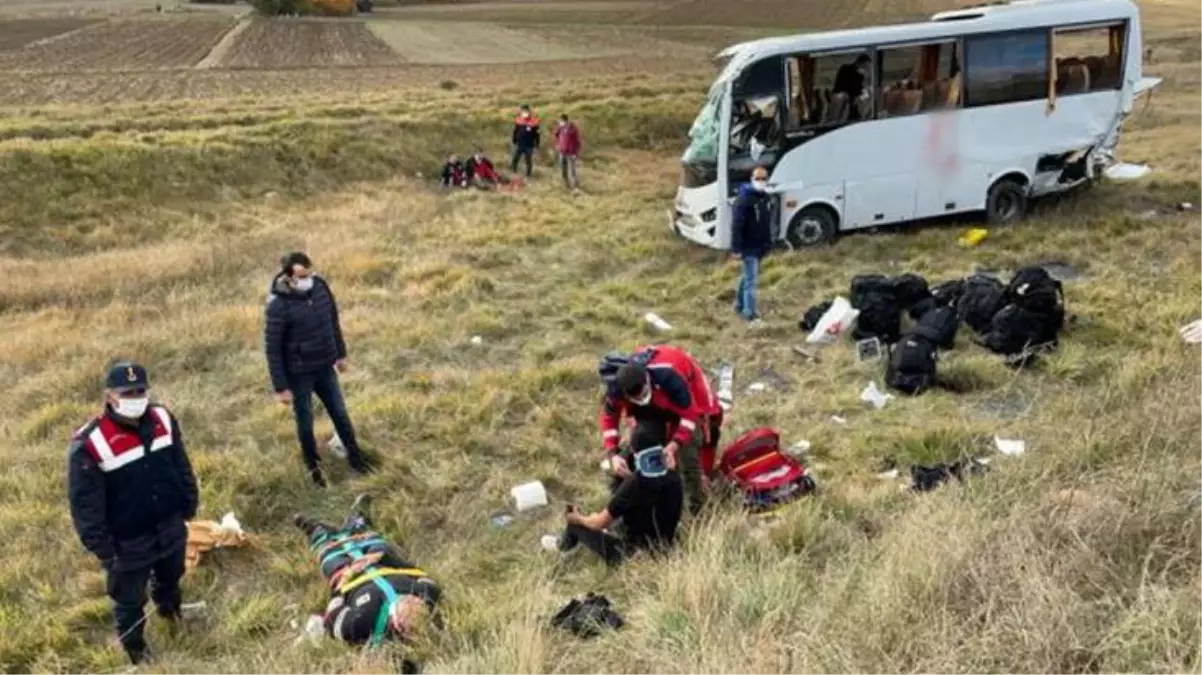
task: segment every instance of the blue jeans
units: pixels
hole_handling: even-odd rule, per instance
[[[762,258],[750,255],[743,255],[741,259],[743,271],[736,289],[735,300],[735,311],[748,321],[759,317],[757,309],[756,287]]]
[[[288,375],[288,384],[293,396],[293,408],[302,455],[306,468],[310,470],[317,468],[319,461],[314,433],[314,415],[312,397],[315,393],[326,410],[347,452],[348,459],[353,460],[360,455],[353,427],[343,397],[335,370],[332,366],[319,372]]]

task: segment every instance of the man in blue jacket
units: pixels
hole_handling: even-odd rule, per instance
[[[311,480],[319,487],[326,486],[316,449],[312,397],[315,393],[328,412],[337,434],[346,450],[348,463],[355,472],[366,473],[371,470],[357,443],[355,433],[341,390],[336,371],[345,371],[347,352],[341,330],[336,302],[328,284],[313,272],[310,257],[295,251],[282,258],[282,269],[273,280],[266,307],[265,348],[272,385],[279,401],[293,407],[304,462]]]
[[[756,288],[761,260],[766,256],[772,245],[771,236],[771,199],[767,191],[768,170],[761,165],[753,170],[751,183],[741,185],[733,210],[731,249],[732,255],[742,260],[742,275],[736,289],[734,310],[754,326],[760,326],[760,317],[757,310]]]

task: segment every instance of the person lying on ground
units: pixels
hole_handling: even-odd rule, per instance
[[[493,164],[480,148],[476,148],[473,154],[466,163],[466,171],[468,179],[477,187],[483,189],[495,188],[497,185],[509,183],[495,169]]]
[[[623,478],[631,472],[628,462],[618,454],[621,420],[627,416],[641,422],[653,422],[665,427],[670,440],[664,448],[669,469],[675,470],[679,462],[691,513],[696,514],[703,507],[706,478],[712,470],[722,422],[722,410],[711,389],[705,372],[693,357],[681,349],[667,345],[652,347],[639,347],[632,356],[613,351],[602,359],[599,372],[606,383],[606,390],[599,416],[599,421],[606,458],[616,475]]]
[[[602,558],[608,565],[616,566],[640,550],[656,555],[673,547],[683,505],[683,486],[678,471],[669,470],[663,446],[666,439],[665,428],[655,422],[639,423],[632,433],[630,445],[632,472],[623,479],[605,508],[596,513],[586,515],[573,505],[569,506],[565,517],[567,525],[559,540],[559,550],[566,552],[581,544]],[[622,520],[623,532],[621,538],[606,530],[618,520]]]
[[[460,160],[457,155],[453,154],[448,156],[447,162],[443,166],[440,179],[440,187],[447,188],[465,188],[468,184],[468,175],[463,164]]]
[[[330,587],[330,599],[322,617],[326,634],[351,644],[377,646],[387,639],[410,641],[432,615],[441,596],[440,588],[373,528],[366,512],[368,497],[362,494],[352,507],[351,513],[341,526],[336,528],[301,514],[294,518],[295,525],[308,537],[310,551],[317,559],[321,574]]]

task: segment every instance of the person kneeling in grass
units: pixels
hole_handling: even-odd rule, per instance
[[[566,515],[567,526],[558,543],[559,550],[566,552],[581,543],[605,560],[608,565],[615,566],[640,550],[656,554],[672,548],[683,506],[683,485],[678,471],[668,469],[663,445],[665,440],[664,426],[653,423],[640,423],[631,434],[634,471],[624,479],[614,492],[607,506],[599,512],[586,515],[574,505],[569,505]],[[621,538],[606,530],[618,520],[622,520],[623,532]]]
[[[351,513],[341,527],[335,528],[303,515],[296,515],[294,522],[308,538],[310,550],[317,560],[323,577],[330,586],[330,599],[322,618],[326,634],[351,644],[377,646],[389,638],[410,642],[431,616],[441,596],[441,590],[424,572],[409,561],[378,532],[373,530],[369,519],[364,512],[368,498],[364,495],[357,499]],[[438,617],[434,616],[435,626],[439,623]]]

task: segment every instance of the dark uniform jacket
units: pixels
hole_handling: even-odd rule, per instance
[[[69,449],[68,493],[74,526],[84,546],[110,569],[121,571],[143,568],[185,546],[187,537],[186,521],[195,517],[198,505],[197,485],[176,419],[163,407],[151,404],[136,427],[126,426],[108,411],[81,428],[74,436]]]
[[[279,275],[273,282],[266,308],[265,349],[273,389],[278,392],[289,389],[288,375],[318,372],[332,367],[337,360],[346,358],[346,349],[341,330],[335,298],[325,280],[315,275],[313,286],[308,292],[299,292],[290,287],[284,275]]]

